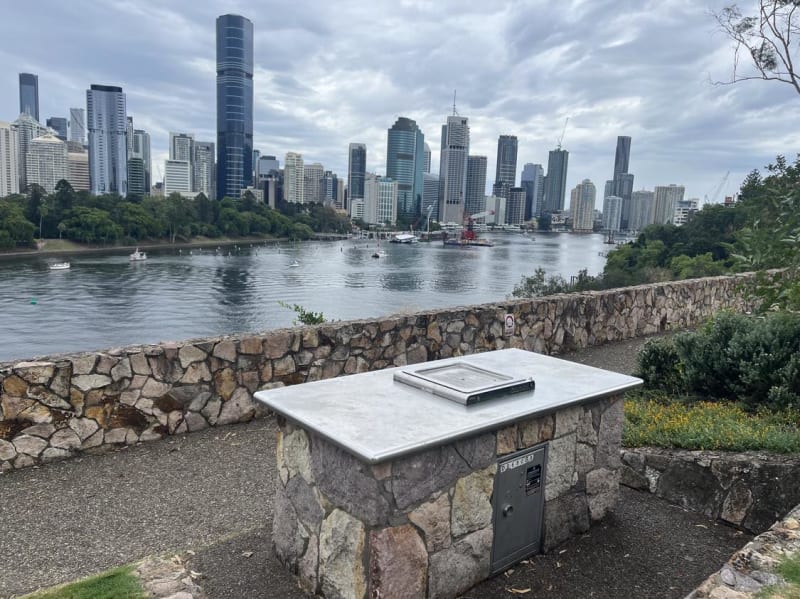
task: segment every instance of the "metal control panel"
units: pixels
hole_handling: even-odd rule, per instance
[[[494,534],[491,561],[491,573],[495,574],[524,558],[540,551],[542,538],[542,524],[544,501],[545,470],[548,445],[544,444],[503,457],[499,460],[494,484],[493,503],[493,514]]]

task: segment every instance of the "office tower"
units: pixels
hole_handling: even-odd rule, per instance
[[[500,135],[498,139],[495,182],[503,182],[507,184],[509,188],[515,187],[516,183],[517,154],[518,146],[518,141],[516,136],[504,135]]]
[[[62,117],[49,117],[46,122],[47,127],[51,128],[56,132],[56,136],[63,141],[67,142],[67,119]]]
[[[614,176],[625,173],[628,173],[630,156],[631,141],[631,137],[627,136],[618,136],[616,149],[614,169]]]
[[[72,187],[76,191],[90,191],[89,160],[88,152],[84,151],[76,152],[68,151],[67,158],[67,179]]]
[[[619,231],[621,224],[622,198],[612,195],[604,198],[603,209],[603,218],[602,225],[604,230],[612,232]]]
[[[634,181],[634,175],[628,172],[629,166],[631,142],[631,137],[627,136],[618,136],[615,157],[614,169],[611,194],[612,195],[622,198],[622,202],[621,221],[620,226],[622,230],[628,230],[629,226],[631,203],[631,195],[633,191]]]
[[[339,180],[336,174],[330,171],[325,171],[320,182],[320,201],[324,203],[327,206],[333,207],[338,203]]]
[[[188,161],[180,160],[171,160],[169,159],[165,161],[164,178],[164,194],[167,196],[174,192],[189,195],[192,191],[192,177],[191,166]],[[240,191],[236,197],[240,197],[241,189]]]
[[[258,167],[259,179],[262,180],[269,176],[277,173],[280,169],[279,160],[273,155],[264,155],[259,158],[259,163]]]
[[[54,192],[57,183],[68,176],[66,143],[50,133],[44,135],[31,140],[26,157],[26,168],[28,185],[38,185],[48,193]]]
[[[364,216],[362,217],[365,222],[372,224],[385,225],[395,225],[397,216],[398,190],[398,182],[388,177],[380,177],[370,173],[365,176]]]
[[[429,210],[431,219],[436,220],[438,214],[439,198],[439,179],[438,175],[427,173],[423,173],[423,197],[421,209],[422,216],[428,218]]]
[[[424,173],[430,173],[431,165],[431,150],[428,144],[424,142],[423,151],[423,169]]]
[[[191,162],[194,154],[194,134],[171,132],[169,134],[169,159],[174,160]]]
[[[673,222],[677,227],[685,224],[698,212],[699,198],[690,198],[688,199],[682,199],[676,202],[673,219]]]
[[[0,121],[0,199],[19,192],[18,142],[17,139],[17,129],[11,123]]]
[[[485,211],[486,187],[487,159],[485,156],[468,156],[465,204],[464,210],[466,214],[471,215]]]
[[[541,215],[544,192],[544,172],[543,168],[540,164],[526,163],[523,168],[521,176],[521,185],[526,191],[525,220],[527,221],[535,217],[537,218]]]
[[[572,230],[578,232],[592,232],[594,224],[594,213],[596,198],[596,188],[593,182],[588,179],[585,179],[573,189],[571,193],[570,211],[572,220]]]
[[[252,168],[253,170],[251,177],[254,185],[258,182],[258,168],[260,156],[260,150],[255,149],[253,152]]]
[[[126,116],[126,137],[127,157],[130,158],[132,154],[133,150],[134,127],[133,120],[133,116]]]
[[[350,143],[348,153],[348,195],[349,201],[364,199],[364,185],[366,169],[366,145],[362,143]]]
[[[287,152],[284,162],[284,198],[286,202],[295,203],[303,203],[304,199],[304,162],[301,154],[292,152]]]
[[[324,172],[324,168],[322,164],[318,163],[311,163],[309,164],[304,164],[303,171],[304,186],[303,203],[316,203],[321,201],[321,197],[320,193],[321,187],[321,182]]]
[[[421,207],[423,188],[424,156],[424,136],[414,120],[403,117],[399,117],[392,127],[388,129],[387,142],[386,176],[398,182],[398,199],[397,214],[402,217],[413,219],[419,216]]]
[[[675,209],[679,202],[683,200],[685,190],[684,186],[679,186],[671,183],[669,186],[656,186],[654,192],[654,207],[653,211],[655,224],[664,224],[671,223],[674,217]]]
[[[11,126],[16,130],[17,146],[18,190],[24,193],[27,187],[26,164],[26,158],[30,142],[36,138],[46,134],[48,132],[47,128],[43,126],[32,116],[26,113],[22,113],[19,117]]]
[[[466,193],[466,179],[469,150],[469,133],[468,118],[454,115],[447,117],[447,122],[442,127],[440,166],[439,174],[440,180],[440,192],[439,221],[462,223],[464,216],[464,205]]]
[[[196,141],[193,146],[192,173],[192,188],[194,192],[202,193],[208,198],[216,198],[214,185],[215,183],[215,144],[211,142]]]
[[[559,148],[549,152],[547,173],[544,188],[544,195],[542,213],[550,213],[564,210],[569,152]]]
[[[85,118],[85,108],[70,108],[69,133],[69,141],[77,142],[81,144],[85,144],[85,135],[86,131]]]
[[[632,193],[629,227],[630,231],[640,231],[654,222],[653,206],[654,202],[654,191],[640,190]]]
[[[131,157],[141,159],[141,163],[144,179],[143,183],[144,187],[143,195],[149,195],[152,186],[150,140],[150,135],[146,131],[139,129],[134,129],[133,134],[131,147],[132,151]]]
[[[486,219],[486,224],[505,224],[507,219],[506,220],[507,204],[508,200],[503,197],[498,197],[493,195],[486,198],[486,210],[491,213]]]
[[[229,14],[218,17],[216,21],[217,95],[217,199],[229,196],[235,199],[251,179],[253,151],[253,23],[242,16]]]
[[[121,87],[92,84],[87,92],[87,117],[91,192],[95,195],[108,193],[127,194],[127,128],[126,97]]]
[[[492,195],[498,197],[508,199],[511,187],[509,184],[503,181],[496,181],[492,187]]]
[[[526,195],[524,187],[509,187],[506,208],[506,212],[505,223],[512,225],[521,225],[524,221],[525,199]]]
[[[37,122],[39,119],[38,75],[27,73],[19,73],[19,82],[20,114],[26,114],[32,116]]]
[[[130,195],[142,197],[149,194],[149,189],[145,183],[145,175],[144,162],[142,157],[130,156],[127,163],[128,183],[128,194]]]

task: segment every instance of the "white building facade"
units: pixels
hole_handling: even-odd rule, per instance
[[[572,222],[572,229],[576,232],[592,232],[594,223],[594,212],[596,197],[596,188],[592,181],[585,179],[571,191],[570,209]]]
[[[0,121],[0,199],[19,192],[19,175],[17,129],[11,123]]]
[[[68,179],[67,154],[66,143],[54,135],[49,134],[32,139],[29,145],[26,160],[26,166],[28,185],[36,184],[43,188],[48,194],[55,191],[56,184],[63,179]]]
[[[192,181],[191,162],[180,160],[166,160],[164,174],[164,195],[167,196],[174,192],[177,192],[183,195],[188,195],[192,193]]]
[[[285,201],[295,203],[303,203],[304,199],[304,162],[301,154],[293,152],[287,152],[284,162],[284,197]]]

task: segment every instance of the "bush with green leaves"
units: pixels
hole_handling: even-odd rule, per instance
[[[721,313],[711,320],[700,331],[650,341],[640,354],[637,374],[643,378],[647,387],[666,391],[673,394],[739,401],[750,408],[765,405],[772,408],[800,407],[800,315],[788,313],[776,313],[758,317],[739,314]]]

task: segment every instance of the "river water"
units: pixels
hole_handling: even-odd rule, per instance
[[[150,251],[146,262],[130,262],[127,253],[79,254],[68,257],[72,269],[52,272],[47,265],[62,259],[35,257],[0,261],[0,360],[27,359],[36,356],[250,331],[255,332],[291,325],[297,315],[277,303],[282,301],[324,314],[327,320],[345,320],[398,313],[506,300],[523,275],[531,275],[538,266],[568,279],[583,268],[596,275],[605,264],[603,235],[497,233],[484,235],[495,242],[495,247],[445,248],[439,243],[404,245],[368,241],[313,242],[186,250],[167,249]],[[373,259],[374,252],[386,253]]]

